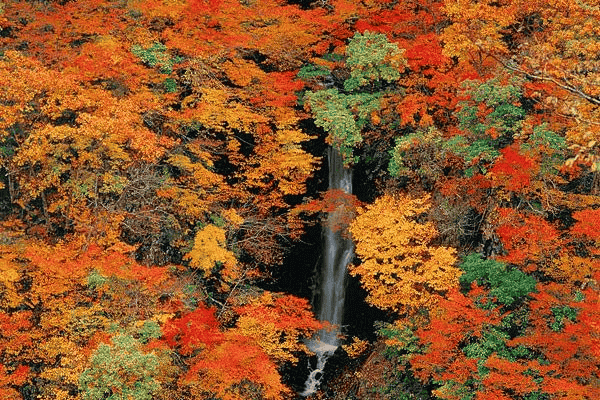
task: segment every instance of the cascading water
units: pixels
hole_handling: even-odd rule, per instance
[[[330,328],[322,330],[306,344],[317,355],[317,363],[314,369],[309,365],[312,370],[305,384],[305,389],[300,395],[308,396],[316,392],[321,381],[326,361],[335,351],[340,343],[338,338],[343,320],[343,316],[346,284],[347,266],[351,261],[354,254],[354,247],[351,239],[344,236],[340,230],[331,228],[343,217],[339,214],[346,212],[342,206],[328,215],[324,231],[324,260],[321,273],[318,300],[317,316],[320,320],[329,322]],[[330,148],[328,155],[329,167],[329,189],[338,189],[350,194],[352,193],[352,170],[344,167],[342,156],[337,149]]]

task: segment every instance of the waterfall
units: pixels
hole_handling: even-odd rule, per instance
[[[332,326],[328,329],[323,329],[307,342],[307,347],[317,355],[317,364],[315,368],[309,366],[312,370],[305,384],[305,390],[300,395],[308,396],[316,392],[321,380],[326,361],[335,351],[339,345],[339,335],[343,320],[347,266],[351,261],[354,254],[354,247],[351,239],[343,236],[339,229],[335,230],[330,228],[341,218],[340,214],[346,211],[341,207],[328,215],[325,225],[323,238],[324,242],[323,255],[324,262],[322,266],[318,296],[317,318],[323,321],[327,321]],[[330,148],[328,153],[329,169],[329,189],[340,189],[347,193],[352,194],[352,170],[344,167],[342,156],[337,149]]]

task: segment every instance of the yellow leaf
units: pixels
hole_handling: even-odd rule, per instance
[[[232,282],[240,277],[240,271],[236,268],[237,261],[233,253],[226,248],[226,234],[225,230],[214,225],[208,225],[196,233],[193,249],[184,257],[190,260],[190,266],[201,269],[208,276],[212,275],[213,268],[219,263],[223,265],[224,269],[221,273],[225,281]]]
[[[371,205],[359,211],[359,215],[350,226],[350,231],[356,243],[356,253],[362,260],[361,264],[351,269],[351,274],[360,276],[361,283],[368,293],[367,301],[380,308],[396,311],[414,311],[422,307],[428,308],[433,306],[435,294],[443,292],[456,285],[461,272],[455,265],[456,259],[456,251],[450,248],[433,246],[430,244],[438,233],[431,222],[421,223],[417,217],[429,209],[428,197],[417,199],[413,199],[407,196],[392,196],[386,195],[379,198]]]

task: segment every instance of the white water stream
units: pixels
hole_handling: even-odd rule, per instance
[[[339,335],[343,320],[347,270],[347,266],[351,261],[354,254],[354,248],[352,240],[342,235],[339,229],[335,230],[330,229],[327,222],[324,231],[324,260],[320,277],[317,314],[319,320],[329,322],[331,328],[322,330],[306,344],[317,356],[317,362],[314,368],[309,364],[311,372],[305,384],[305,388],[301,395],[308,396],[316,392],[321,382],[326,361],[335,351],[339,345]],[[337,149],[330,149],[328,154],[329,168],[329,189],[340,189],[348,193],[352,193],[352,170],[344,167],[342,157]],[[328,215],[328,221],[333,221],[339,221],[340,217],[339,213],[345,212],[342,206]],[[335,226],[335,222],[330,223]]]

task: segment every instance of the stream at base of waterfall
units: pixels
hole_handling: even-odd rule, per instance
[[[324,229],[323,263],[321,271],[317,305],[317,316],[319,320],[328,322],[329,327],[320,331],[311,339],[306,342],[307,347],[316,354],[316,364],[313,368],[309,363],[310,374],[305,384],[305,388],[301,395],[308,396],[316,392],[321,382],[326,361],[335,352],[339,345],[339,336],[343,320],[347,270],[347,265],[351,262],[354,255],[354,248],[352,240],[341,232],[330,229],[335,223],[326,223]],[[328,153],[329,179],[329,189],[340,189],[350,194],[352,193],[352,170],[344,167],[343,159],[338,150],[330,148]],[[340,214],[345,211],[341,207],[328,215],[328,221],[334,221],[339,220]]]

